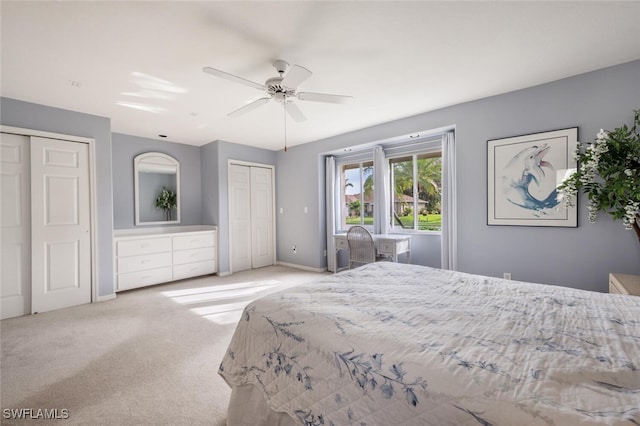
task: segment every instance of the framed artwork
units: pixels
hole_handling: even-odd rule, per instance
[[[576,168],[576,161],[573,153],[577,144],[577,127],[487,141],[488,187],[488,225],[543,226],[566,227],[577,227],[577,207],[565,207],[562,195],[557,188]]]

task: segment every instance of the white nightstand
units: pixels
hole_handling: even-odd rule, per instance
[[[609,293],[623,294],[628,295],[640,296],[640,275],[633,275],[614,273],[609,273]]]

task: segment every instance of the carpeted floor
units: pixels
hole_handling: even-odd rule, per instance
[[[1,321],[1,424],[109,425],[225,425],[230,389],[218,375],[217,370],[244,306],[259,296],[318,278],[318,273],[275,266],[235,274],[225,277],[209,276],[120,293],[114,300]],[[9,419],[16,410],[23,415],[40,419],[19,420]],[[46,421],[41,418],[47,413],[64,419]]]

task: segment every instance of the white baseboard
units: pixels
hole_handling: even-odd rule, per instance
[[[278,261],[277,264],[278,265],[294,268],[304,270],[315,272],[326,272],[328,268],[316,268],[303,265],[296,264],[285,262]]]

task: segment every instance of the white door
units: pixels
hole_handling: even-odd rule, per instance
[[[251,219],[252,263],[254,268],[256,268],[274,264],[273,194],[272,175],[272,170],[267,168],[255,167],[251,167]]]
[[[30,168],[29,137],[2,133],[0,137],[0,198],[1,202],[0,217],[0,237],[1,241],[0,266],[0,320],[30,313],[31,296],[30,292],[31,288],[30,203]]]
[[[235,272],[274,264],[274,235],[273,172],[272,168],[229,164],[229,215],[230,231],[231,271]]]
[[[89,158],[87,144],[31,137],[31,212],[32,254],[32,312],[41,312],[91,302],[91,276]]]
[[[250,167],[242,166],[234,164],[229,164],[229,221],[230,225],[231,271],[236,272],[244,270],[251,269],[252,265],[251,256],[251,213],[250,180],[251,178]]]

